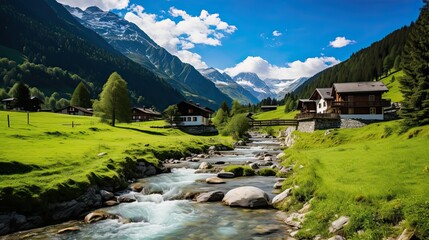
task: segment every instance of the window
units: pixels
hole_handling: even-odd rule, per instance
[[[188,113],[191,114],[193,113],[193,109],[188,109]]]
[[[354,96],[348,96],[348,102],[353,102],[354,100]]]
[[[193,121],[196,122],[197,121],[197,117],[193,117]]]
[[[323,106],[326,107],[326,102],[323,102]]]
[[[376,108],[375,107],[371,107],[370,110],[370,114],[376,114]]]
[[[323,107],[322,106],[321,102],[320,104],[319,102],[319,108]]]
[[[348,108],[348,114],[354,114],[354,108]]]
[[[375,101],[375,95],[369,95],[369,101]]]

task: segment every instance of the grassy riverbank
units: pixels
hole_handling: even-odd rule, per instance
[[[157,121],[127,124],[119,124],[116,128],[100,122],[98,118],[45,113],[30,113],[30,125],[27,125],[27,114],[23,113],[0,111],[0,201],[14,201],[18,199],[47,199],[62,200],[79,195],[89,184],[114,182],[118,180],[123,171],[127,161],[136,161],[143,159],[157,166],[158,160],[170,157],[179,157],[194,152],[200,152],[212,145],[220,144],[231,145],[232,141],[229,137],[213,136],[207,137],[190,135],[176,129],[150,128],[150,126],[164,126],[164,121]],[[10,128],[7,127],[7,115],[10,115]],[[72,122],[76,125],[72,128]]]
[[[330,133],[325,135],[325,131],[317,131],[311,134],[296,132],[296,142],[293,147],[285,151],[287,158],[282,164],[287,165],[294,164],[294,173],[286,182],[287,186],[298,185],[294,192],[294,204],[290,208],[299,208],[302,204],[312,198],[312,211],[306,218],[303,229],[298,233],[297,238],[312,238],[318,234],[329,235],[328,230],[329,224],[340,216],[350,216],[351,221],[341,233],[349,239],[380,239],[390,236],[397,236],[404,228],[415,229],[417,237],[424,239],[429,239],[429,155],[427,150],[429,145],[429,126],[414,128],[402,134],[400,121],[389,122],[372,124],[363,128],[334,130]]]

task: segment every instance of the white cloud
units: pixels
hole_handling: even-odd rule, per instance
[[[129,0],[57,0],[57,2],[71,6],[76,7],[78,7],[84,10],[88,7],[92,6],[96,6],[105,11],[111,10],[114,9],[122,9],[126,8],[129,4]]]
[[[201,55],[188,51],[198,45],[221,46],[221,39],[225,37],[225,34],[231,34],[237,30],[236,27],[225,22],[220,19],[219,14],[210,14],[207,10],[202,10],[199,16],[195,16],[189,15],[186,11],[171,7],[168,12],[171,18],[162,18],[158,15],[145,12],[144,6],[136,5],[132,5],[129,9],[124,18],[129,21],[134,23],[150,36],[155,42],[166,49],[172,54],[177,56],[184,62],[192,64],[196,68],[207,68],[207,64],[201,60]]]
[[[262,79],[272,78],[273,79],[294,79],[302,77],[310,77],[323,70],[338,63],[341,62],[333,57],[320,57],[308,58],[303,62],[298,60],[290,63],[287,63],[285,67],[281,67],[273,65],[261,57],[257,57],[249,56],[243,61],[235,66],[223,70],[231,76],[235,76],[242,72],[251,72],[255,73]]]
[[[272,34],[274,37],[278,37],[282,35],[282,33],[277,30],[276,30],[272,32]]]
[[[355,40],[351,40],[347,39],[344,37],[335,37],[337,38],[333,41],[330,41],[328,45],[334,48],[341,48],[351,44],[357,43],[356,42]]]

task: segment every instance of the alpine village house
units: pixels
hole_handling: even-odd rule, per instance
[[[183,101],[177,104],[179,115],[177,119],[177,125],[182,126],[206,126],[210,125],[210,119],[212,115],[214,112],[213,110],[207,107],[203,107],[198,104],[199,103],[194,103],[190,101]]]
[[[317,118],[332,118],[351,119],[374,120],[383,120],[384,118],[383,108],[391,105],[390,100],[382,99],[382,94],[388,91],[388,89],[382,82],[376,81],[378,82],[363,82],[341,83],[334,83],[332,88],[316,88],[315,90],[309,99],[300,99],[298,105],[298,110],[302,111],[297,116],[298,120],[302,119]]]

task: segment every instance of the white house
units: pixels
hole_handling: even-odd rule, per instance
[[[178,118],[178,125],[185,126],[197,126],[206,125],[204,126],[210,125],[210,121],[211,115],[215,112],[209,108],[200,106],[201,105],[190,102],[183,101],[178,104],[177,103],[178,109],[180,114]]]

